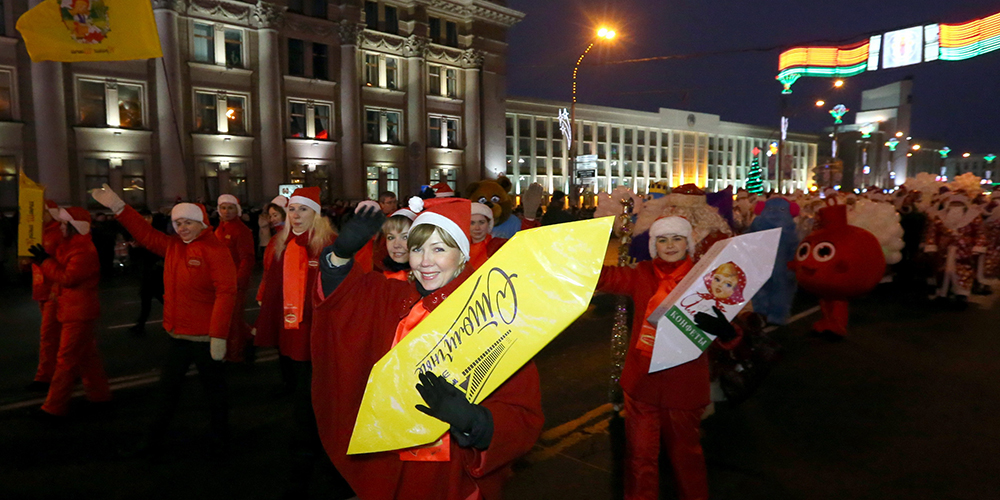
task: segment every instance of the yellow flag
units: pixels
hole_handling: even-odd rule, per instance
[[[21,171],[19,177],[19,189],[18,193],[19,203],[18,256],[30,256],[28,249],[33,245],[42,243],[42,237],[44,201],[44,188],[30,179]]]
[[[347,454],[356,454],[403,449],[434,442],[448,429],[448,424],[420,412],[413,407],[424,402],[415,388],[419,373],[429,371],[444,377],[463,392],[470,402],[479,403],[504,382],[586,310],[600,275],[607,241],[614,218],[607,217],[520,231],[376,364],[371,371]]]
[[[68,62],[91,61],[115,61],[163,57],[150,0],[46,0],[20,16],[15,27],[21,33],[32,61],[55,61]]]

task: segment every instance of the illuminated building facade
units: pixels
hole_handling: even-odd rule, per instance
[[[16,171],[20,167],[47,187],[49,197],[59,202],[93,206],[86,191],[107,182],[133,204],[158,208],[179,198],[212,201],[221,193],[230,193],[253,205],[272,199],[281,184],[320,185],[325,202],[378,196],[378,191],[416,192],[422,184],[444,181],[457,188],[471,181],[496,175],[503,170],[506,31],[524,16],[496,0],[277,0],[273,2],[229,0],[151,0],[164,54],[162,59],[106,63],[31,63],[14,28],[15,19],[38,0],[0,0],[0,207],[16,205]]]
[[[587,188],[592,192],[609,191],[618,186],[626,186],[641,194],[647,194],[650,182],[663,181],[675,186],[691,182],[711,191],[723,189],[727,186],[744,187],[755,147],[760,150],[759,159],[764,172],[764,189],[788,192],[809,187],[813,168],[817,162],[818,135],[789,133],[785,146],[785,159],[779,182],[776,149],[780,133],[778,129],[725,122],[717,115],[662,108],[656,113],[578,104],[576,108],[575,146],[577,155],[597,155],[596,182]],[[567,191],[569,182],[567,168],[569,157],[559,126],[558,111],[569,103],[513,97],[506,102],[506,173],[514,182],[518,194],[532,182],[540,182],[548,193],[557,190]]]

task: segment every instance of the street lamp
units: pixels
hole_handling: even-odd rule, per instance
[[[844,104],[838,104],[832,108],[829,112],[835,120],[834,127],[834,135],[832,149],[834,159],[837,159],[838,147],[838,125],[843,123],[843,116],[847,114],[849,110]]]
[[[575,108],[577,101],[577,77],[580,65],[595,44],[602,41],[609,42],[618,35],[614,29],[602,26],[597,31],[595,37],[590,40],[587,47],[579,57],[574,67],[572,81],[572,97],[570,113],[571,134],[567,141],[569,163],[568,168],[570,189],[571,195],[570,200],[577,200],[579,195],[577,192],[575,160],[576,156],[575,139],[578,134],[575,133]]]
[[[815,104],[817,108],[818,107],[821,107],[825,105],[826,104],[824,100],[820,99],[822,100],[817,100]]]
[[[842,80],[836,80],[834,83],[834,87],[839,88],[843,86],[844,85],[844,81]]]

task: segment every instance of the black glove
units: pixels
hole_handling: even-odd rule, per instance
[[[715,316],[702,312],[697,313],[694,317],[695,324],[703,331],[712,335],[725,342],[729,341],[737,337],[737,333],[735,327],[728,321],[718,307],[713,306],[713,310],[717,316]]]
[[[29,252],[32,256],[31,258],[34,263],[40,265],[47,259],[51,257],[51,256],[39,243],[29,247]]]
[[[428,406],[416,405],[417,410],[451,425],[451,432],[460,446],[481,449],[488,448],[494,432],[492,413],[483,406],[470,403],[462,392],[445,379],[430,372],[418,374],[420,382],[415,387]]]
[[[370,241],[381,229],[385,216],[378,207],[368,207],[353,215],[343,226],[333,245],[333,251],[336,256],[343,259],[350,259]]]

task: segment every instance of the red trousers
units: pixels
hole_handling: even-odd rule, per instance
[[[659,496],[659,467],[658,460],[661,444],[665,448],[673,470],[679,500],[706,500],[708,496],[707,470],[700,440],[699,426],[704,409],[690,410],[669,409],[635,400],[624,394],[626,444],[625,467],[625,500],[657,500]]]
[[[814,323],[813,328],[816,332],[830,331],[841,336],[847,336],[847,329],[849,318],[849,302],[844,300],[820,299],[819,301],[823,318]]]
[[[88,401],[105,402],[111,399],[110,387],[97,349],[96,337],[94,331],[94,321],[63,323],[61,333],[56,365],[47,397],[41,409],[53,415],[66,415],[77,377],[81,377]]]
[[[39,364],[33,380],[48,383],[52,380],[56,365],[60,340],[61,325],[57,318],[57,304],[55,299],[49,299],[39,303],[41,311],[40,346],[39,351]]]
[[[227,339],[227,347],[225,360],[231,362],[242,362],[244,358],[244,352],[248,344],[252,344],[251,328],[244,318],[247,289],[238,289],[237,291],[229,332]]]

